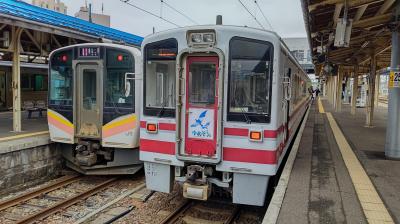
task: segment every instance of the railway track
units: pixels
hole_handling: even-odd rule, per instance
[[[230,224],[234,223],[234,222],[240,213],[240,207],[237,205],[219,203],[211,202],[205,202],[189,200],[186,200],[165,218],[160,224],[190,223],[195,223]]]
[[[42,220],[87,198],[101,191],[115,182],[119,178],[98,178],[82,176],[65,176],[49,184],[32,191],[7,200],[0,203],[0,210],[2,218],[8,219],[13,223],[22,224],[33,223]],[[18,214],[14,214],[10,216],[11,210],[16,211],[22,210],[25,208],[29,208],[29,212],[22,212],[28,215]],[[5,220],[0,220],[0,222],[5,222]],[[69,192],[66,196],[65,191]]]

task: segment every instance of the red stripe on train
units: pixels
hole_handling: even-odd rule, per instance
[[[234,148],[230,148],[224,147],[223,150],[223,160],[225,161],[242,162],[248,163],[267,164],[277,164],[276,151],[257,150],[251,149]]]
[[[224,128],[224,135],[240,136],[247,137],[249,132],[249,129],[243,128]],[[267,138],[276,138],[278,135],[278,130],[264,130],[264,137]]]
[[[142,151],[158,153],[173,155],[175,154],[175,143],[173,142],[158,141],[145,139],[140,139],[140,151]]]
[[[159,130],[175,131],[176,130],[176,126],[175,124],[165,123],[158,123]],[[145,121],[141,121],[140,124],[140,128],[146,128],[146,126],[147,122]]]

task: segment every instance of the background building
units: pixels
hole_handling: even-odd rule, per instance
[[[110,27],[110,15],[98,14],[92,12],[91,14],[92,22],[96,24],[102,25],[108,27]],[[75,17],[88,21],[89,21],[89,8],[86,6],[82,6],[78,12],[76,14],[75,12]]]
[[[315,88],[316,87],[318,86],[318,77],[315,76],[315,68],[313,64],[311,55],[311,51],[308,40],[306,37],[301,37],[297,38],[283,38],[283,40],[286,44],[292,53],[309,76]]]
[[[47,8],[47,9],[59,12],[65,14],[67,14],[67,7],[64,3],[59,0],[32,0],[32,5],[38,6],[43,8]]]

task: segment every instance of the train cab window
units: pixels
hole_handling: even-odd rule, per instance
[[[176,68],[176,58],[178,47],[177,41],[174,38],[147,44],[144,49],[145,58],[144,85],[144,91],[145,95],[144,100],[144,114],[149,116],[170,117],[175,117],[175,90]]]
[[[216,69],[216,65],[208,62],[195,62],[191,64],[189,74],[190,75],[189,80],[189,91],[190,89],[189,98],[189,103],[194,104],[199,104],[206,105],[215,103],[215,85]]]
[[[96,107],[97,103],[96,90],[96,70],[92,69],[84,69],[82,74],[83,78],[83,108],[87,110],[91,110]]]
[[[132,79],[128,80],[130,86],[129,90],[125,88],[125,73],[135,73],[135,68],[134,63],[135,63],[133,55],[128,51],[110,48],[106,48],[106,71],[104,89],[105,94],[104,97],[104,112],[103,119],[105,124],[116,118],[122,115],[133,113],[135,112],[135,80]]]
[[[72,106],[72,100],[73,94],[72,90],[73,86],[72,57],[73,53],[71,49],[68,51],[64,51],[56,53],[52,58],[50,65],[50,88],[49,105],[53,105]]]
[[[268,42],[244,38],[238,37],[233,37],[230,42],[229,82],[228,93],[229,100],[228,115],[228,121],[234,121],[268,123],[270,120],[270,100],[272,77],[273,48],[272,44]]]

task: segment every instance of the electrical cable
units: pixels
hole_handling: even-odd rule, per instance
[[[243,3],[241,0],[238,0],[240,3],[245,9],[253,18],[261,28],[265,30],[265,28],[258,20],[249,10]]]
[[[120,1],[129,5],[135,8],[148,14],[158,18],[177,27],[181,27],[181,26],[171,21],[164,18],[153,13],[149,11],[144,9],[137,6],[132,3],[130,3],[130,0],[120,0]]]
[[[271,29],[272,30],[274,30],[271,24],[262,10],[257,1],[258,0],[256,0],[254,1],[256,5],[261,13],[263,17]]]
[[[163,3],[168,7],[177,13],[181,15],[192,22],[193,23],[197,25],[199,24],[194,20],[192,19],[188,16],[182,12],[181,12],[166,2],[166,0],[160,0],[161,2],[162,3]]]

